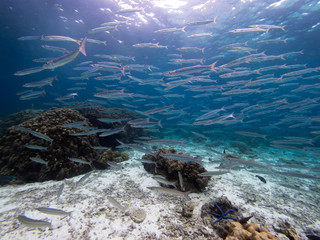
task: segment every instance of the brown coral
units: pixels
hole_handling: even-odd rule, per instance
[[[156,162],[156,169],[154,164],[144,163],[145,169],[149,172],[159,174],[165,177],[170,181],[175,181],[179,182],[178,172],[180,172],[182,176],[183,182],[183,188],[178,184],[178,189],[183,191],[196,192],[200,192],[204,191],[204,190],[207,185],[209,181],[209,177],[199,177],[198,174],[206,171],[206,169],[197,162],[188,162],[177,160],[168,159],[160,156],[161,154],[170,153],[175,153],[175,149],[168,149],[162,148],[157,151],[156,158],[151,155],[144,155],[143,159],[147,159]],[[182,155],[184,153],[178,153]]]
[[[74,122],[87,121],[84,117],[80,115],[78,111],[63,108],[61,109],[53,109],[46,112],[37,117],[20,124],[21,127],[44,134],[53,140],[51,144],[41,139],[24,132],[13,127],[9,128],[5,136],[0,139],[0,175],[6,175],[13,176],[18,180],[25,182],[44,181],[53,179],[58,180],[65,178],[74,176],[85,173],[91,170],[90,166],[73,162],[68,159],[70,157],[80,158],[93,163],[98,159],[98,153],[91,146],[98,146],[98,140],[95,135],[76,137],[69,134],[80,131],[77,129],[61,126],[65,124]],[[43,146],[47,147],[48,151],[41,151],[29,149],[25,147],[26,144]],[[47,162],[47,166],[31,161],[29,157],[37,157]]]
[[[118,151],[112,151],[111,149],[107,149],[109,150],[104,151],[97,162],[96,161],[96,165],[98,165],[102,167],[106,167],[108,166],[107,162],[120,162],[125,161],[129,159],[129,157],[127,153],[121,153]]]
[[[253,223],[247,224],[242,225],[242,224],[238,222],[232,221],[233,222],[228,222],[225,227],[225,231],[227,235],[225,239],[228,240],[269,240],[267,239],[279,240],[279,238],[271,234],[268,230],[264,228],[260,228],[257,224]]]

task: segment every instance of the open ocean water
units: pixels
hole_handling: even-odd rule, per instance
[[[123,131],[127,125],[145,131],[142,136],[126,141],[144,148],[130,147],[139,152],[155,150],[141,141],[161,140],[159,147],[167,146],[171,141],[180,141],[179,151],[194,157],[182,160],[191,161],[202,159],[208,170],[213,171],[217,167],[230,171],[244,170],[255,174],[262,181],[266,179],[291,190],[311,193],[313,197],[309,204],[319,207],[320,175],[320,2],[303,0],[225,0],[192,1],[180,0],[121,1],[101,0],[38,1],[4,0],[0,2],[1,35],[0,40],[1,59],[0,118],[4,123],[9,115],[27,109],[32,112],[41,109],[46,111],[52,108],[111,108],[124,109],[145,119],[139,122],[132,122],[127,117],[119,120],[103,119],[104,123],[121,123],[112,135]],[[113,140],[112,146],[105,143],[104,147],[114,147],[121,144]],[[312,229],[314,236],[319,235],[320,229]]]

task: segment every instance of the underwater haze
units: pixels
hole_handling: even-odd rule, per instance
[[[320,6],[318,1],[135,1],[96,1],[1,1],[2,31],[2,70],[1,110],[4,115],[26,108],[46,108],[70,105],[76,102],[85,102],[101,104],[110,107],[122,107],[141,112],[168,106],[156,116],[157,121],[161,120],[164,130],[193,129],[204,131],[222,131],[227,135],[237,132],[259,138],[278,148],[306,152],[317,157],[320,151],[315,146],[319,132],[319,61],[320,56],[319,11]],[[63,56],[79,47],[80,39],[88,38],[85,44],[86,57],[82,53],[61,65],[48,67],[36,73],[25,71],[31,68],[42,68],[49,61]],[[121,91],[115,96],[97,93],[107,91]],[[280,140],[279,144],[270,140]],[[58,39],[65,36],[71,39]],[[49,80],[56,76],[57,80]],[[208,116],[201,117],[207,112]]]
[[[320,1],[304,0],[139,0],[2,0],[0,4],[1,42],[0,46],[2,75],[0,93],[0,119],[5,122],[9,115],[26,109],[47,111],[52,108],[81,109],[95,109],[102,114],[101,107],[123,109],[137,116],[140,120],[125,116],[120,119],[105,118],[98,120],[106,124],[111,124],[112,128],[104,131],[94,130],[100,137],[113,136],[126,131],[127,127],[143,130],[141,138],[130,138],[124,143],[114,137],[111,144],[100,141],[98,147],[115,147],[121,145],[149,155],[153,149],[152,144],[162,147],[174,142],[179,144],[189,157],[191,148],[202,151],[201,155],[188,158],[167,154],[167,158],[179,161],[198,162],[201,157],[210,171],[219,161],[219,168],[225,171],[243,169],[254,172],[262,182],[275,179],[283,179],[284,187],[301,191],[295,180],[307,181],[303,189],[317,195],[310,203],[319,206],[320,127]],[[17,129],[51,143],[52,139],[38,132],[18,126]],[[45,159],[31,158],[40,165],[50,165]],[[80,118],[67,124],[78,123]],[[76,129],[80,125],[68,125]],[[81,159],[74,162],[82,164]]]

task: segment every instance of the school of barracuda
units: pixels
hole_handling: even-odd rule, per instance
[[[162,127],[163,123],[170,125],[174,124],[177,128],[188,127],[219,125],[229,126],[234,129],[235,134],[260,138],[268,141],[268,131],[275,131],[280,128],[292,128],[309,127],[308,137],[288,136],[270,142],[271,147],[304,152],[317,157],[320,153],[320,149],[311,145],[319,134],[318,96],[320,85],[317,81],[320,75],[307,75],[319,71],[320,67],[310,67],[304,63],[296,63],[295,57],[304,54],[300,48],[290,52],[282,52],[280,47],[290,41],[284,25],[262,24],[254,24],[236,29],[229,29],[228,36],[242,34],[241,41],[219,46],[214,46],[219,54],[215,56],[205,56],[206,48],[198,45],[190,46],[170,46],[156,40],[158,35],[178,35],[183,38],[205,38],[214,43],[214,33],[219,21],[216,16],[211,18],[187,23],[183,26],[153,30],[153,42],[139,42],[132,44],[132,48],[137,48],[140,53],[151,50],[162,55],[167,60],[160,66],[149,65],[147,62],[135,61],[135,56],[128,56],[103,52],[86,54],[86,44],[109,44],[104,40],[92,39],[86,36],[81,39],[75,39],[70,36],[48,35],[19,37],[21,41],[31,40],[46,43],[40,46],[46,50],[64,53],[58,58],[41,58],[32,60],[41,65],[18,71],[14,75],[23,76],[32,74],[34,80],[37,72],[51,70],[68,65],[73,67],[74,75],[65,80],[74,82],[74,87],[66,90],[73,91],[55,99],[60,104],[67,105],[71,104],[86,91],[86,86],[90,84],[97,90],[87,99],[81,98],[82,102],[86,101],[92,107],[96,104],[120,106],[144,115],[145,119],[136,123],[124,120],[133,127],[149,128]],[[45,86],[52,86],[59,77],[53,73],[53,77],[23,84],[23,87],[32,89],[18,93],[21,100],[30,100],[38,98],[51,90]],[[131,24],[129,20],[123,21],[116,19],[114,21],[101,23],[101,25],[87,31],[88,36],[93,36],[97,33],[105,32],[109,35],[123,26]],[[47,44],[55,41],[75,43],[75,48],[71,50]],[[146,13],[142,7],[115,12],[115,16],[138,13]],[[270,54],[263,47],[272,44],[278,47],[278,54]],[[80,51],[87,58],[82,62],[75,65],[71,62],[78,58]],[[152,96],[146,92],[139,92],[139,86],[150,85]],[[124,130],[116,129],[109,132],[105,131],[100,136],[107,136]],[[193,33],[205,25],[211,32]],[[263,134],[249,131],[253,125],[258,126]],[[266,116],[274,121],[264,125],[263,120]],[[305,112],[315,113],[314,117],[304,118]],[[210,139],[200,132],[190,131],[205,138]],[[299,93],[308,94],[308,98],[301,98]],[[146,77],[136,77],[137,73],[143,73]],[[309,147],[298,148],[303,144],[309,144]],[[193,58],[185,58],[184,53],[189,57],[191,52]],[[277,33],[277,37],[273,39],[273,33]],[[181,107],[182,103],[189,103]],[[107,119],[99,121],[113,121]],[[156,121],[150,121],[150,117]],[[92,134],[97,133],[94,129]],[[261,68],[260,63],[264,64]]]

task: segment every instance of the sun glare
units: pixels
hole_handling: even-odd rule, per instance
[[[154,6],[164,8],[174,8],[176,9],[187,4],[187,1],[177,0],[154,0],[153,2]]]

